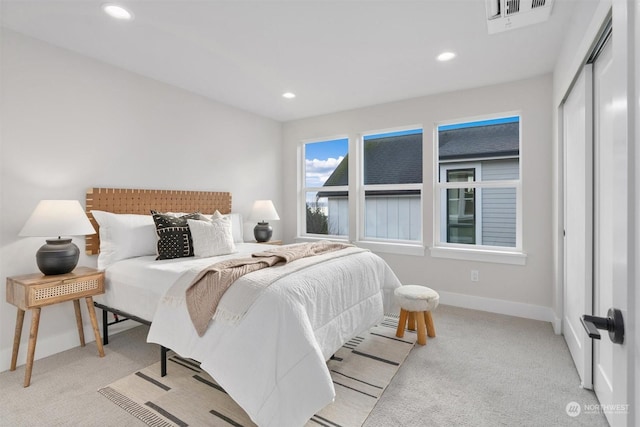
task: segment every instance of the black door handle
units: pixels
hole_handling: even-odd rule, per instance
[[[624,325],[622,313],[619,309],[610,308],[607,313],[607,317],[601,317],[586,315],[581,316],[581,322],[590,338],[597,339],[601,339],[601,336],[597,329],[607,330],[609,333],[609,338],[613,343],[622,344],[624,340]]]

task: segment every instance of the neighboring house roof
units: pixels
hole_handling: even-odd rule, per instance
[[[407,135],[372,139],[366,140],[364,144],[365,157],[366,161],[364,175],[365,184],[393,184],[416,183],[422,182],[422,134]],[[325,182],[324,187],[348,185],[348,154]],[[319,192],[317,197],[346,196],[347,192]],[[394,191],[390,192],[374,192],[378,195],[401,194],[409,194],[405,191]],[[410,192],[419,194],[419,190]]]
[[[458,160],[474,158],[500,157],[515,156],[519,155],[519,122],[508,123],[440,131],[439,136],[439,156],[440,160]]]
[[[365,142],[366,167],[365,172],[365,184],[391,184],[418,183],[422,182],[422,134],[408,135],[370,139]],[[519,152],[519,122],[447,130],[439,132],[439,160],[458,160],[517,156]],[[340,186],[348,185],[348,154],[326,181],[323,187]],[[386,195],[411,194],[419,194],[419,191],[387,191],[385,192],[367,192],[367,194]],[[324,192],[318,192],[317,197],[329,197],[346,196],[347,192]]]

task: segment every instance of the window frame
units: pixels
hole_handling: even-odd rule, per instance
[[[319,234],[307,232],[306,210],[306,195],[310,192],[318,192],[322,191],[326,192],[328,187],[319,187],[307,186],[306,171],[306,148],[307,144],[321,143],[344,139],[347,140],[348,147],[347,154],[351,151],[351,139],[346,135],[342,134],[326,137],[308,139],[301,141],[299,152],[300,152],[299,158],[298,177],[298,222],[298,237],[304,240],[330,240],[349,241],[349,234],[345,235]],[[350,213],[351,207],[349,185],[344,186],[331,186],[329,191],[339,191],[347,193],[347,201]],[[349,222],[349,233],[351,233],[351,225]]]
[[[356,182],[357,204],[357,231],[356,240],[361,246],[386,252],[383,247],[391,245],[401,248],[399,253],[424,253],[424,147],[424,125],[410,125],[408,126],[397,127],[361,132],[358,136],[356,146],[356,167],[357,177]],[[420,130],[422,137],[422,154],[423,174],[421,183],[399,184],[365,184],[364,174],[365,170],[364,146],[366,137],[377,135],[382,135],[397,132],[409,131]],[[366,236],[366,191],[391,191],[394,190],[420,190],[420,204],[420,227],[419,240],[379,238]],[[414,251],[411,247],[418,247],[422,250]]]
[[[425,140],[424,126],[420,124],[408,125],[347,135],[341,134],[326,137],[310,138],[301,140],[298,146],[298,177],[297,188],[298,192],[297,209],[297,233],[296,242],[327,240],[349,241],[360,247],[381,253],[386,253],[417,256],[425,256],[424,221],[424,190]],[[420,129],[422,133],[422,161],[423,167],[422,184],[401,184],[409,189],[420,189],[420,240],[399,240],[364,238],[364,213],[365,191],[369,190],[369,185],[365,190],[364,181],[363,153],[365,136],[397,132]],[[349,169],[349,186],[335,186],[330,189],[338,191],[347,191],[349,208],[349,236],[314,234],[306,233],[306,193],[310,191],[326,191],[327,187],[306,187],[306,145],[310,143],[319,143],[325,141],[330,141],[338,139],[348,139]],[[373,189],[385,189],[379,187]]]
[[[433,246],[429,249],[433,257],[522,265],[526,264],[526,255],[523,251],[523,195],[522,191],[523,173],[522,125],[523,121],[522,113],[518,111],[457,119],[434,123],[433,168],[433,209],[434,214],[433,223]],[[439,128],[446,125],[470,123],[480,121],[505,118],[518,117],[519,132],[518,175],[518,180],[504,180],[482,181],[482,174],[472,182],[441,182],[441,166],[455,163],[445,161],[441,162],[439,158]],[[491,188],[515,188],[516,196],[516,226],[515,247],[452,243],[443,241],[442,231],[446,224],[446,205],[446,190],[454,188],[472,188],[476,189]],[[467,161],[456,164],[456,169],[468,168],[472,164],[480,164],[482,160],[490,160],[482,158],[475,159],[471,158]],[[481,209],[481,204],[477,203],[476,210]],[[481,227],[476,227],[476,237]],[[446,228],[444,237],[446,241]]]
[[[482,177],[482,167],[480,162],[467,162],[461,163],[443,162],[442,167],[440,170],[439,177],[442,181],[444,175],[445,179],[448,172],[454,170],[464,170],[473,169],[475,180]],[[475,240],[480,241],[482,234],[482,212],[481,208],[482,204],[482,197],[481,192],[475,192],[474,197],[474,202]],[[441,210],[440,208],[441,218],[448,218],[448,207],[447,203],[441,203]],[[441,221],[440,232],[447,236],[447,221]],[[470,188],[468,185],[462,188]],[[448,201],[446,194],[444,198]]]

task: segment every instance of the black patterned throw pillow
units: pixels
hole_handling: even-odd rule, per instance
[[[158,238],[157,247],[157,260],[169,259],[194,256],[192,239],[187,220],[190,219],[201,219],[202,215],[198,212],[180,216],[162,213],[152,210],[151,212],[155,225]]]

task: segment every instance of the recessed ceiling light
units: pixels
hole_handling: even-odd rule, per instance
[[[445,62],[443,61],[448,61],[456,57],[456,54],[452,52],[444,52],[437,56],[437,60],[440,61]]]
[[[105,13],[109,15],[114,18],[122,20],[129,20],[133,19],[133,14],[121,6],[113,4],[106,4],[102,6]]]
[[[296,95],[294,93],[290,92],[285,92],[287,93],[283,93],[282,96],[283,97],[287,99],[292,99],[296,97]]]

